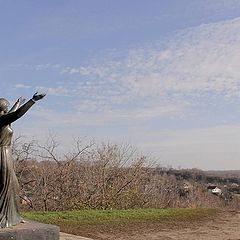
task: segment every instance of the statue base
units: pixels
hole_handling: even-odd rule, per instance
[[[53,225],[38,223],[39,222],[26,221],[25,223],[21,223],[15,226],[7,228],[0,229],[0,240],[59,240],[59,227]]]

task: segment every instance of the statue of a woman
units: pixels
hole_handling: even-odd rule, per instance
[[[33,106],[35,102],[43,98],[46,94],[41,94],[35,93],[29,101],[23,104],[25,99],[19,98],[10,111],[8,111],[9,102],[6,99],[0,98],[0,228],[10,227],[19,224],[21,221],[18,205],[19,205],[19,187],[15,172],[14,171],[12,158],[11,145],[11,141],[13,133],[10,124],[15,121],[21,117]]]

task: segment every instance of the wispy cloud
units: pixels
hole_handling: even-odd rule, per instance
[[[49,87],[37,86],[35,89],[38,91],[40,91],[47,94],[47,95],[60,96],[68,96],[69,94],[69,90],[66,88],[62,86],[53,87]]]
[[[101,63],[78,67],[64,66],[57,64],[43,64],[35,67],[36,70],[44,70],[49,69],[54,70],[72,80],[68,81],[62,86],[41,89],[51,95],[57,95],[61,94],[75,96],[76,104],[74,104],[75,108],[81,111],[113,111],[117,116],[118,114],[115,109],[119,109],[124,112],[125,110],[129,115],[133,111],[142,112],[142,116],[146,116],[151,112],[162,115],[161,111],[154,111],[158,107],[163,110],[164,106],[177,105],[181,109],[182,113],[188,108],[197,104],[196,98],[201,99],[208,95],[211,97],[218,96],[226,100],[240,96],[240,17],[229,21],[206,24],[193,28],[177,32],[169,38],[166,42],[142,48],[131,49],[123,56],[112,59],[108,56],[101,59]],[[75,82],[70,86],[68,82]]]
[[[36,65],[33,67],[31,67],[35,70],[39,71],[51,69],[59,69],[63,67],[59,64],[55,64],[47,63],[45,64],[40,64]]]
[[[83,113],[84,109],[84,105],[74,111],[69,112],[67,108],[65,111],[57,111],[52,109],[48,109],[37,107],[31,113],[32,116],[39,117],[45,121],[47,121],[49,126],[53,126],[56,125],[56,119],[60,120],[59,124],[63,127],[65,126],[69,126],[77,128],[80,126],[92,126],[106,126],[118,124],[120,123],[124,125],[131,123],[138,122],[142,122],[156,117],[163,116],[173,116],[178,117],[180,116],[184,118],[184,115],[182,115],[182,110],[181,106],[169,105],[161,106],[149,109],[133,109],[130,115],[129,110],[108,110],[100,112],[96,111],[92,111],[92,109],[85,109],[90,113]],[[88,108],[90,104],[85,104],[85,107]]]
[[[22,84],[20,83],[21,84],[17,84],[16,83],[15,88],[30,89],[32,87],[29,85]]]

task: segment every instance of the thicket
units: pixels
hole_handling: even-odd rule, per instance
[[[136,149],[129,145],[105,144],[98,145],[91,143],[85,145],[79,140],[75,141],[73,150],[59,156],[58,143],[52,136],[45,144],[39,144],[37,141],[25,142],[20,138],[15,140],[13,147],[13,154],[15,161],[15,168],[19,182],[20,188],[21,206],[23,210],[50,211],[61,210],[96,209],[110,209],[153,208],[204,207],[222,207],[230,204],[237,206],[237,198],[228,202],[223,198],[213,195],[206,191],[206,187],[198,182],[191,180],[186,185],[186,181],[177,179],[175,175],[168,174],[164,172],[159,173],[160,168],[155,166],[149,158],[138,153]]]

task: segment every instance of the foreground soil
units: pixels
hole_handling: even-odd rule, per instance
[[[173,222],[167,222],[163,223],[155,222],[151,222],[128,224],[121,224],[87,225],[72,229],[68,226],[62,227],[61,231],[67,232],[81,236],[83,236],[98,240],[161,240],[188,240],[192,239],[197,240],[240,240],[240,211],[221,211],[216,216],[202,220],[195,221]]]

